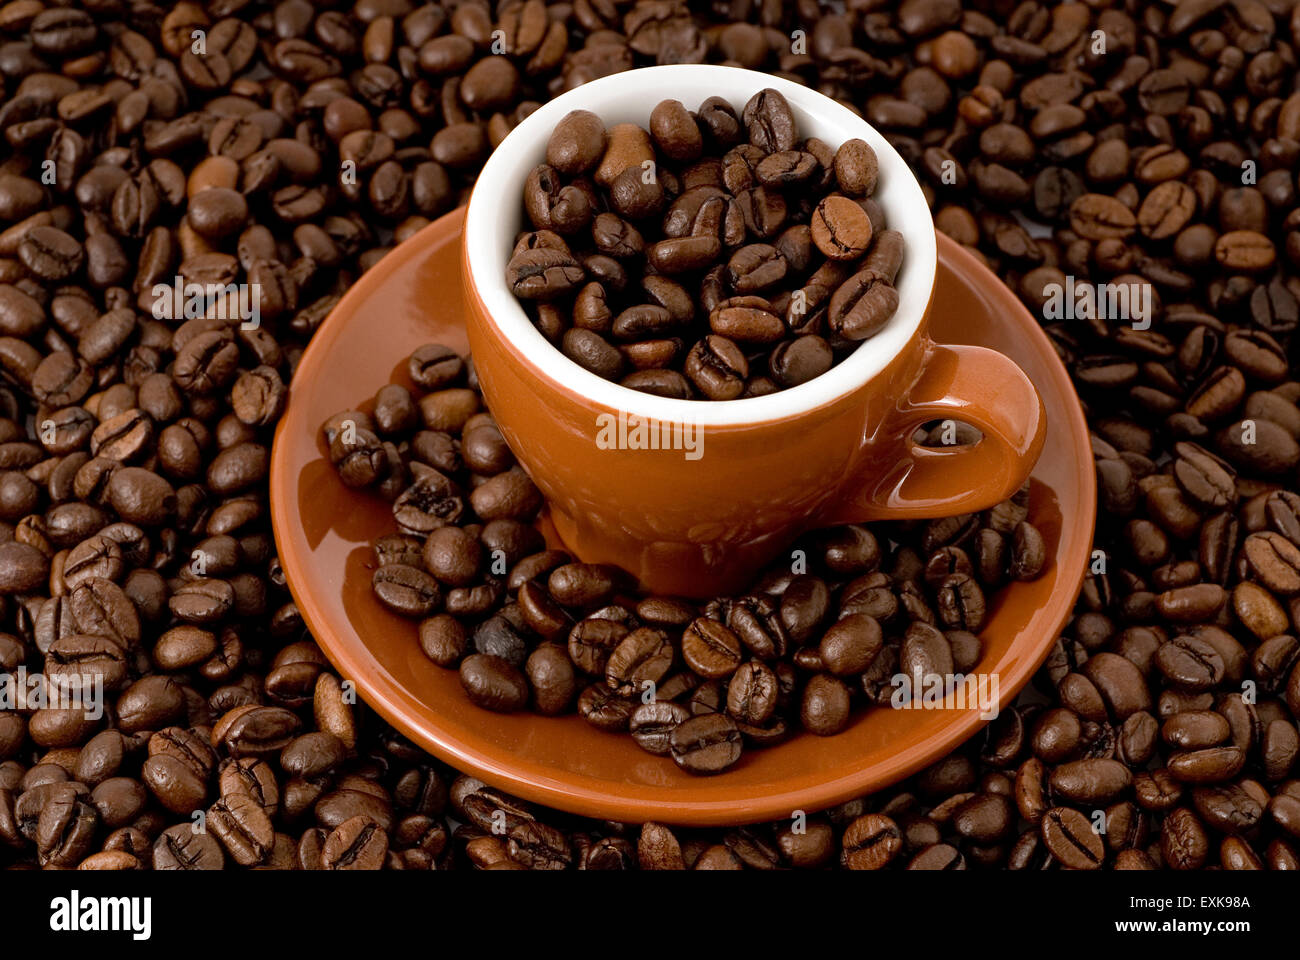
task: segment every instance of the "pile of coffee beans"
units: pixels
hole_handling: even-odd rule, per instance
[[[887,704],[896,694],[896,675],[919,678],[971,673],[981,658],[980,632],[991,600],[985,595],[1012,580],[1034,580],[1047,562],[1043,537],[1028,520],[1028,488],[988,511],[931,521],[832,528],[808,536],[744,594],[697,604],[669,597],[638,595],[633,578],[616,567],[580,562],[546,544],[532,522],[542,505],[542,495],[519,466],[482,400],[471,364],[441,344],[415,350],[406,367],[415,392],[398,383],[382,387],[365,410],[342,410],[322,427],[339,479],[352,488],[371,488],[391,501],[397,531],[374,542],[373,593],[388,610],[419,621],[419,644],[435,664],[456,669],[469,700],[489,710],[509,712],[530,708],[548,716],[574,711],[599,729],[629,734],[647,752],[668,756],[691,774],[717,774],[739,761],[744,747],[763,747],[801,730],[828,737],[845,729],[854,703]],[[791,573],[793,556],[805,572]]]
[[[729,400],[764,395],[817,378],[884,327],[899,306],[894,281],[905,252],[902,234],[886,228],[883,211],[873,197],[879,180],[878,158],[867,142],[852,138],[834,149],[817,138],[800,138],[791,108],[781,92],[768,88],[755,93],[739,115],[725,99],[710,96],[692,114],[679,100],[662,100],[649,114],[649,130],[628,122],[607,130],[600,118],[587,110],[572,111],[557,124],[547,144],[546,162],[531,170],[523,187],[523,206],[533,229],[518,237],[506,271],[507,286],[527,305],[536,327],[568,357],[591,372],[634,389],[677,399]]]
[[[1297,868],[1300,677],[1294,634],[1300,626],[1295,560],[1300,559],[1295,490],[1300,453],[1300,389],[1293,366],[1300,291],[1296,162],[1300,158],[1299,9],[1294,3],[1181,1],[1165,5],[903,3],[896,14],[835,15],[818,26],[844,40],[884,29],[909,48],[893,91],[868,100],[865,111],[923,176],[939,228],[983,257],[1043,321],[1081,394],[1092,430],[1100,500],[1094,555],[1074,619],[1040,677],[1049,704],[1020,707],[993,724],[980,760],[1014,776],[1015,822],[970,835],[965,857],[1008,866]],[[955,758],[962,792],[988,793],[967,759]],[[998,810],[1002,801],[966,800]]]
[[[836,10],[811,0],[681,0],[249,2],[89,1],[76,7],[12,0],[0,8],[0,672],[72,677],[81,659],[115,687],[119,648],[127,675],[98,720],[57,708],[0,706],[0,867],[112,869],[303,868],[1047,868],[1300,868],[1298,607],[1287,544],[1299,545],[1295,349],[1300,281],[1298,7],[1289,0],[1089,4],[999,0],[848,0]],[[590,821],[528,805],[445,768],[386,726],[331,669],[303,628],[272,553],[262,461],[281,399],[267,366],[288,384],[304,343],[340,294],[394,244],[460,201],[491,147],[547,97],[605,74],[653,63],[730,62],[804,83],[862,113],[915,168],[943,231],[982,258],[1023,298],[1057,342],[1090,416],[1101,496],[1094,560],[1074,617],[1034,686],[977,738],[898,786],[829,810],[726,831]],[[195,283],[260,283],[261,332],[153,317],[154,285],[180,276]],[[1049,310],[1049,283],[1152,283],[1151,324]]]

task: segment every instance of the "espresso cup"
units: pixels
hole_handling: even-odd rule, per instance
[[[583,561],[619,564],[655,593],[701,598],[740,591],[802,533],[816,527],[888,519],[931,518],[983,510],[1015,494],[1027,478],[1042,447],[1047,417],[1034,385],[1008,357],[981,347],[938,345],[925,334],[935,297],[936,241],[927,202],[904,160],[874,128],[842,105],[808,88],[765,74],[724,66],[676,65],[633,70],[589,82],[547,103],[520,123],[491,155],[478,178],[467,210],[463,248],[469,341],[481,389],[511,450],[547,498],[551,518],[567,549]],[[600,378],[567,358],[535,328],[504,280],[517,234],[528,228],[522,201],[525,178],[543,159],[555,125],[571,110],[588,109],[610,126],[630,121],[647,128],[650,112],[661,99],[680,99],[690,111],[711,95],[725,98],[739,112],[764,87],[778,90],[790,104],[801,138],[818,137],[833,149],[856,137],[872,145],[880,162],[876,198],[890,227],[903,233],[906,249],[896,282],[900,305],[885,327],[826,373],[806,383],[765,396],[727,401],[680,400],[639,392]],[[984,434],[975,445],[931,448],[913,444],[920,424],[945,419],[967,422]]]

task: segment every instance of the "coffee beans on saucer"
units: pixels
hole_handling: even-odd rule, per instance
[[[904,236],[886,225],[883,210],[874,198],[880,175],[877,155],[866,142],[853,138],[834,148],[819,139],[801,137],[791,107],[780,92],[764,88],[738,112],[721,97],[707,98],[692,113],[678,100],[665,100],[652,109],[647,128],[628,123],[608,127],[589,110],[572,111],[557,124],[547,144],[546,161],[532,170],[523,185],[523,206],[530,229],[517,238],[504,279],[541,332],[569,358],[592,373],[644,392],[681,399],[727,400],[764,395],[817,378],[882,329],[899,307],[894,281],[904,258]]]
[[[1034,580],[1048,559],[1042,535],[1028,520],[1027,489],[991,511],[919,523],[848,526],[816,532],[795,546],[809,568],[773,567],[744,594],[699,603],[641,593],[630,575],[612,566],[584,563],[547,546],[532,523],[543,503],[540,493],[515,461],[477,389],[471,365],[442,345],[427,345],[409,357],[408,371],[417,391],[393,383],[380,389],[367,411],[342,411],[322,426],[331,460],[345,485],[370,490],[392,502],[394,532],[374,542],[373,594],[386,609],[418,623],[418,643],[438,665],[457,670],[467,698],[488,711],[578,715],[601,730],[628,735],[641,747],[694,774],[720,774],[741,760],[744,752],[777,743],[800,730],[827,737],[845,729],[856,710],[900,700],[898,677],[948,679],[974,671],[981,657],[980,633],[997,590],[1012,580]],[[904,703],[923,692],[907,688]]]

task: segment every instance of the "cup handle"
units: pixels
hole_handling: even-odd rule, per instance
[[[991,349],[968,345],[941,345],[931,343],[919,378],[872,444],[891,443],[901,451],[882,475],[877,468],[849,481],[824,523],[831,525],[885,519],[932,518],[984,510],[1010,497],[1025,483],[1041,451],[1045,440],[1046,414],[1041,398],[1027,375],[1008,357]],[[910,439],[917,426],[938,418],[960,420],[978,428],[984,436],[976,445],[949,449],[915,446]]]

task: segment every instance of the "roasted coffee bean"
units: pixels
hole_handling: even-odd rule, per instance
[[[650,753],[662,756],[669,754],[671,749],[671,736],[674,729],[690,717],[689,710],[679,704],[660,701],[639,705],[631,716],[629,726],[632,737],[640,747]]]
[[[833,260],[855,260],[865,254],[873,238],[871,223],[862,207],[848,198],[832,196],[822,200],[814,211],[811,222],[811,236],[814,243],[823,254]]]
[[[523,821],[512,826],[508,832],[507,853],[513,862],[531,870],[565,870],[573,860],[569,842],[561,831],[546,824],[534,821]]]
[[[46,580],[49,572],[49,559],[44,553],[29,544],[15,541],[0,544],[0,594],[30,593]]]
[[[122,688],[128,678],[127,651],[112,640],[105,637],[80,634],[69,634],[55,639],[46,650],[45,675],[54,690],[72,694],[87,695],[91,685],[102,686],[105,691],[114,692]]]
[[[1102,864],[1104,856],[1103,840],[1092,830],[1090,821],[1079,811],[1066,807],[1057,807],[1049,810],[1043,815],[1040,825],[1041,836],[1052,857],[1062,865],[1072,869],[1098,869]]]
[[[842,677],[864,673],[880,651],[883,641],[882,629],[874,618],[861,614],[851,614],[842,618],[830,627],[823,636],[818,647],[818,652],[821,662],[830,673]]]
[[[1181,689],[1194,692],[1211,688],[1222,679],[1224,672],[1224,663],[1218,651],[1206,641],[1190,635],[1180,635],[1163,644],[1157,649],[1154,659],[1154,666],[1171,682]]]
[[[604,151],[606,140],[605,126],[595,114],[584,110],[575,110],[566,115],[556,127],[547,144],[547,162],[561,173],[567,175],[575,175],[587,172],[594,168],[599,161]]]
[[[549,301],[565,295],[577,286],[585,277],[585,272],[580,264],[567,251],[539,248],[524,251],[512,257],[507,270],[507,282],[515,295],[526,299]]]
[[[1245,762],[1244,752],[1238,747],[1226,746],[1214,747],[1172,754],[1168,760],[1170,773],[1181,782],[1198,783],[1215,783],[1227,781],[1239,773]]]
[[[179,619],[192,624],[205,624],[217,622],[232,609],[235,601],[234,589],[229,582],[212,578],[204,578],[189,582],[176,589],[168,601],[169,610]]]
[[[899,654],[899,666],[902,673],[913,679],[913,683],[918,686],[933,677],[946,677],[954,673],[951,647],[943,633],[931,625],[917,621],[909,627],[904,637]]]
[[[213,729],[214,743],[220,742],[233,757],[269,755],[281,751],[299,730],[301,722],[297,716],[285,708],[266,706],[255,706],[248,709],[235,710],[223,716]]]
[[[610,732],[627,732],[631,717],[636,707],[636,702],[615,695],[604,682],[600,682],[587,687],[580,693],[577,707],[579,715],[588,722],[599,729]]]
[[[665,633],[645,626],[626,635],[611,652],[606,663],[605,678],[611,690],[621,696],[630,696],[658,683],[666,674],[673,662],[674,652]]]
[[[563,647],[553,643],[543,643],[531,652],[525,665],[525,672],[531,689],[533,706],[540,713],[550,715],[563,713],[569,708],[577,691],[577,679],[574,664]]]
[[[341,823],[326,839],[321,850],[320,861],[322,867],[327,870],[377,870],[383,868],[388,850],[388,836],[379,824],[364,815],[358,815]]]
[[[866,814],[853,820],[844,830],[841,859],[845,867],[852,870],[877,870],[886,867],[903,849],[902,833],[897,825],[890,817],[879,814]]]
[[[240,865],[249,866],[262,862],[270,854],[274,839],[273,826],[265,811],[250,798],[243,795],[234,794],[217,801],[207,812],[207,821],[213,834],[220,842],[232,859]]]
[[[832,330],[850,340],[865,340],[881,331],[898,307],[898,294],[891,283],[872,270],[865,270],[856,274],[840,286],[831,297],[827,318]]]
[[[1127,768],[1116,760],[1098,758],[1081,760],[1065,763],[1055,769],[1049,779],[1049,785],[1054,795],[1079,805],[1095,804],[1105,804],[1115,799],[1128,788],[1131,782],[1131,776]]]
[[[740,757],[742,749],[741,735],[735,723],[726,714],[710,713],[692,717],[674,726],[669,736],[670,751],[677,765],[688,772],[698,774],[718,774],[735,764]]]
[[[697,618],[689,624],[682,636],[681,642],[682,656],[687,665],[700,676],[711,679],[728,677],[741,665],[742,645],[734,633],[724,625],[708,618]]]
[[[841,731],[849,721],[850,697],[848,688],[842,681],[827,674],[817,674],[810,679],[805,687],[800,710],[800,719],[806,730],[821,736],[833,735]]]
[[[465,658],[460,665],[461,683],[472,702],[481,707],[500,712],[508,712],[524,708],[528,702],[529,692],[527,680],[517,668],[502,658],[488,654],[476,653]]]
[[[516,667],[522,666],[527,650],[523,636],[504,615],[497,615],[484,621],[476,627],[471,637],[471,642],[477,652],[494,656],[504,660]]]
[[[779,695],[779,682],[774,672],[760,661],[750,661],[740,666],[728,682],[727,711],[738,723],[753,726],[761,726],[771,718],[776,708]]]
[[[84,250],[74,237],[55,227],[47,225],[38,225],[26,231],[18,245],[17,253],[24,266],[40,279],[50,282],[65,281],[80,269],[85,260]]]
[[[795,122],[789,105],[781,94],[775,90],[767,89],[754,95],[746,105],[743,112],[743,121],[751,143],[766,153],[792,150],[796,139]]]
[[[836,151],[834,157],[834,174],[840,190],[852,197],[870,196],[875,193],[879,171],[878,159],[875,152],[866,142],[859,139],[852,139],[844,142]]]
[[[151,853],[151,863],[155,870],[218,870],[223,868],[225,859],[222,847],[213,833],[193,831],[190,824],[178,824],[163,831],[154,843]]]
[[[686,359],[684,372],[698,390],[706,396],[718,400],[738,398],[744,388],[744,383],[749,371],[745,356],[733,341],[723,336],[711,335],[699,340],[691,349]]]
[[[946,626],[971,631],[978,631],[984,624],[986,606],[983,592],[973,577],[965,574],[954,574],[945,578],[937,589],[937,603],[938,613]]]

